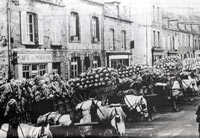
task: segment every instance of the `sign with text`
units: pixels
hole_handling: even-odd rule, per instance
[[[52,54],[18,54],[18,63],[41,63],[48,62],[52,62]]]

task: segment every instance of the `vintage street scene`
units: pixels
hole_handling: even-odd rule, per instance
[[[0,0],[0,126],[0,138],[70,138],[77,137],[82,138],[99,137],[156,138],[200,138],[200,0],[194,0],[70,0]]]

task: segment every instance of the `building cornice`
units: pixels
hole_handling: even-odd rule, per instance
[[[112,19],[121,21],[129,23],[135,23],[132,21],[119,18],[106,15],[104,15],[104,17],[111,18]]]

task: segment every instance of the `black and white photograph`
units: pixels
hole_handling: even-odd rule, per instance
[[[194,0],[0,0],[0,138],[126,138],[200,138],[200,0]]]

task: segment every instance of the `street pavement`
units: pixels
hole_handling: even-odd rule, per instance
[[[195,115],[197,108],[198,104],[200,104],[200,97],[195,97],[191,103],[186,103],[180,107],[181,111],[180,112],[176,112],[168,110],[153,114],[153,121],[151,122],[140,122],[142,121],[134,122],[127,122],[126,125],[126,132],[128,137],[135,137],[139,138],[140,137],[145,138],[143,137],[149,138],[147,137],[158,138],[163,138],[161,137],[168,138],[197,138],[198,136],[198,124],[196,121],[196,115]]]

